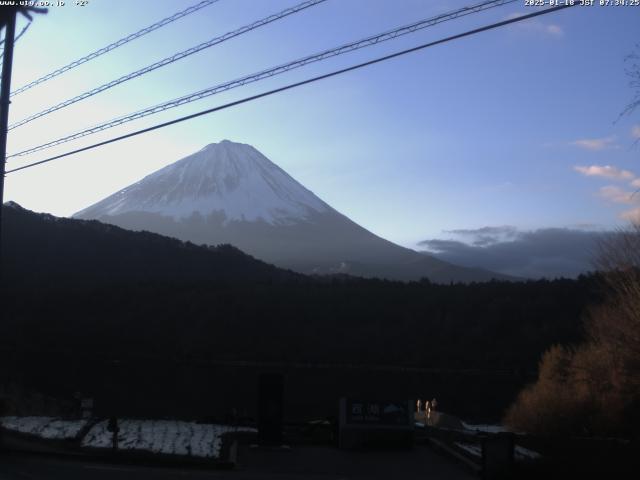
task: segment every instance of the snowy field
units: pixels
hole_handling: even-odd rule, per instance
[[[464,427],[467,430],[491,433],[511,432],[510,430],[504,426],[500,425],[480,424],[475,425],[462,422]],[[514,459],[518,461],[535,460],[540,458],[541,454],[517,445],[514,448]],[[460,442],[455,444],[469,453],[478,457],[482,457],[481,448],[479,444],[464,443]]]
[[[222,435],[231,432],[257,432],[253,428],[218,425],[166,420],[128,420],[124,419],[119,421],[118,446],[119,450],[140,450],[155,453],[179,455],[209,458],[219,458],[222,443]],[[82,441],[82,446],[97,448],[112,448],[112,433],[107,430],[107,420],[98,423],[91,428]]]
[[[455,445],[464,450],[468,453],[476,457],[481,457],[482,455],[482,450],[480,445],[478,444],[458,442],[455,442]]]
[[[510,430],[505,427],[501,425],[477,424],[478,425],[469,424],[462,422],[465,429],[475,431],[479,431],[483,432],[492,433],[509,432]]]
[[[0,417],[0,425],[6,429],[33,435],[45,439],[74,439],[85,425],[87,421],[83,419],[73,420],[65,420],[53,417],[37,416],[20,417],[12,416]]]
[[[541,458],[541,456],[538,452],[522,447],[516,445],[514,453],[516,460],[535,460]]]
[[[514,449],[514,457],[516,461],[535,460],[540,458],[542,456],[540,454],[532,450],[516,445]],[[468,453],[476,457],[481,458],[482,456],[482,449],[480,445],[475,443],[471,443],[455,442],[456,446],[464,450]]]

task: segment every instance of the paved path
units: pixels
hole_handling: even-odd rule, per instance
[[[172,467],[165,468],[93,462],[38,455],[0,453],[0,480],[53,480],[57,479],[72,480],[148,479],[171,480],[175,479],[266,480],[278,479],[291,480],[403,479],[464,480],[478,478],[459,465],[424,446],[418,446],[410,451],[384,452],[347,452],[327,447],[299,447],[288,450],[274,449],[253,449],[249,447],[241,447],[238,458],[238,466],[233,470],[213,470]]]

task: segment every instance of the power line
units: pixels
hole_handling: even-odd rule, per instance
[[[23,156],[56,146],[93,134],[166,110],[186,104],[235,88],[283,73],[313,63],[396,38],[431,26],[492,8],[515,2],[517,0],[491,0],[426,19],[334,48],[310,55],[294,61],[252,74],[227,82],[132,113],[83,130],[53,141],[42,144],[8,156],[7,158]]]
[[[42,160],[9,170],[5,173],[12,173],[29,168],[112,143],[175,124],[252,101],[301,86],[332,77],[398,57],[434,46],[518,22],[571,7],[577,4],[566,4],[560,6],[549,8],[518,17],[488,25],[414,47],[335,71],[281,87],[209,109],[185,116],[100,142]]]
[[[228,40],[306,9],[327,1],[325,0],[307,0],[301,3],[277,13],[271,15],[223,35],[213,38],[208,41],[195,46],[154,63],[143,68],[118,78],[100,86],[34,114],[9,126],[9,130],[19,127],[41,117],[66,107],[123,83],[170,64],[213,46],[224,42]]]
[[[32,22],[30,20],[23,28],[19,34],[16,37],[14,41],[15,42],[21,38],[26,32],[31,25]]]
[[[31,25],[32,21],[29,21],[22,29],[20,33],[18,34],[14,40],[14,44],[23,36]],[[0,53],[0,57],[1,59],[4,55],[4,51]],[[4,38],[0,43],[1,45],[4,41]]]
[[[120,39],[64,66],[29,83],[17,89],[11,93],[11,97],[17,95],[27,90],[85,63],[121,46],[156,30],[177,20],[219,1],[220,0],[204,0],[196,4],[189,7],[138,31]]]

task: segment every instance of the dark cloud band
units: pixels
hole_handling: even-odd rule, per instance
[[[575,277],[579,274],[594,270],[593,261],[600,241],[612,233],[608,232],[563,228],[550,228],[521,232],[513,227],[488,227],[472,230],[455,230],[448,232],[465,237],[469,241],[430,239],[418,243],[430,253],[443,260],[464,266],[482,268],[509,275],[531,278]]]

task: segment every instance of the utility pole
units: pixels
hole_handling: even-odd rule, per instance
[[[8,122],[10,99],[12,64],[17,10],[13,10],[8,15],[6,19],[6,24],[1,84],[0,87],[0,263],[2,254],[2,217],[5,172],[6,156],[6,150],[8,130]],[[0,283],[2,280],[2,270],[0,265]]]

